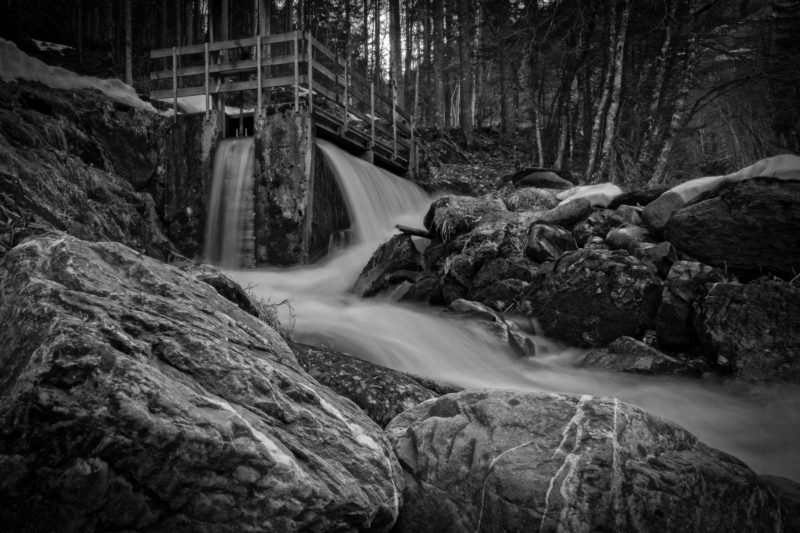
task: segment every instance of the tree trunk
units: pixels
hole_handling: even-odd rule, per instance
[[[663,183],[665,179],[670,156],[673,149],[678,131],[684,127],[688,115],[686,107],[686,102],[691,88],[693,77],[697,64],[699,41],[698,35],[691,35],[689,43],[689,51],[684,64],[684,72],[678,88],[678,95],[675,101],[668,131],[656,161],[655,169],[648,185],[657,185]]]
[[[514,71],[514,66],[509,55],[501,51],[500,56],[498,59],[500,73],[501,103],[501,135],[507,139],[510,139],[516,135],[517,119],[514,104],[514,83],[513,78],[516,74]]]
[[[400,0],[389,0],[390,30],[390,76],[393,89],[397,96],[397,103],[401,108],[405,108],[404,89],[402,79],[402,29],[400,17]]]
[[[444,50],[445,46],[444,37],[444,9],[443,0],[433,0],[434,7],[433,20],[434,70],[433,74],[434,80],[434,125],[438,128],[445,128],[445,98],[444,81],[443,79],[445,66],[444,61],[445,61]]]
[[[473,127],[472,102],[473,90],[472,49],[473,39],[473,25],[474,15],[471,11],[472,7],[470,0],[457,0],[459,27],[458,43],[459,53],[459,91],[460,95],[459,114],[460,127],[465,136],[467,146],[472,145]]]
[[[380,21],[380,0],[374,0],[374,30],[373,53],[374,57],[373,74],[373,81],[377,91],[381,85],[381,56]]]
[[[161,0],[160,4],[159,9],[161,15],[160,20],[160,45],[162,48],[166,48],[169,46],[168,41],[168,4],[169,0]]]
[[[634,173],[636,179],[642,179],[642,169],[649,165],[653,157],[652,151],[660,132],[660,127],[663,102],[670,60],[674,53],[673,39],[675,18],[678,0],[671,0],[668,16],[666,20],[665,35],[659,56],[647,121],[648,126],[641,144]]]
[[[433,84],[431,77],[433,75],[432,68],[432,39],[431,16],[431,5],[430,0],[426,0],[425,9],[423,13],[423,24],[424,42],[423,61],[422,63],[424,67],[423,84],[426,89],[424,96],[424,104],[421,112],[420,123],[426,125],[430,125],[434,114],[430,89]]]
[[[623,0],[624,4],[614,54],[614,74],[609,107],[606,117],[606,126],[601,155],[600,168],[597,179],[602,179],[605,170],[609,170],[609,179],[613,182],[617,182],[615,158],[616,154],[613,148],[620,105],[623,76],[625,44],[631,9],[631,2]]]
[[[598,155],[602,140],[601,135],[604,130],[605,121],[608,104],[612,87],[612,78],[614,62],[613,59],[616,47],[616,10],[610,8],[607,10],[608,16],[608,31],[607,64],[605,75],[603,79],[602,90],[601,96],[595,113],[592,125],[590,146],[586,169],[585,170],[585,178],[587,182],[592,182],[595,177]],[[614,0],[617,4],[622,0]]]
[[[181,0],[174,0],[175,10],[175,18],[176,22],[175,31],[175,37],[174,44],[177,46],[182,46],[183,33],[182,26],[182,12],[183,12]]]
[[[125,0],[124,6],[125,10],[125,76],[126,82],[129,86],[133,86],[132,59],[132,31],[131,8],[131,0]]]
[[[410,79],[412,68],[412,63],[414,39],[414,32],[413,32],[415,21],[409,0],[404,0],[405,24],[405,51],[403,75],[402,78],[403,82],[404,108],[409,104],[407,97],[410,90],[411,81]],[[419,70],[420,61],[418,56],[417,63],[417,70]]]
[[[194,29],[195,29],[194,16],[194,0],[188,0],[185,4],[185,44],[187,45],[194,44],[195,40]]]

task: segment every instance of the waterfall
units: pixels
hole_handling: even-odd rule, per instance
[[[288,269],[270,269],[230,272],[232,277],[269,303],[288,299],[292,307],[279,306],[285,326],[294,323],[295,340],[328,346],[380,365],[470,388],[484,387],[617,397],[684,426],[707,444],[737,456],[757,472],[774,474],[800,480],[800,391],[795,385],[782,387],[716,383],[698,379],[624,374],[581,368],[576,365],[583,352],[536,336],[537,357],[522,360],[488,333],[469,321],[449,319],[433,308],[355,297],[349,292],[357,276],[377,246],[388,238],[396,222],[419,227],[430,200],[412,185],[342,151],[330,144],[319,140],[320,147],[341,184],[342,193],[346,198],[361,241],[317,265]]]
[[[378,242],[392,226],[394,220],[404,215],[427,207],[429,200],[426,194],[417,186],[344,151],[327,141],[318,139],[317,144],[336,178],[354,225],[351,229],[358,242]]]
[[[252,183],[254,168],[254,138],[223,139],[217,148],[214,160],[211,191],[206,229],[205,256],[209,262],[225,268],[238,268],[243,266],[244,256],[248,251],[252,252],[252,236],[253,210]]]

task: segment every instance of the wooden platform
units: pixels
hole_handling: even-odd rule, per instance
[[[206,113],[211,111],[213,96],[250,90],[256,92],[256,113],[263,113],[266,102],[286,101],[297,110],[302,106],[309,107],[317,133],[357,152],[372,151],[375,161],[401,175],[413,167],[414,145],[413,128],[409,114],[397,105],[396,91],[389,87],[389,95],[379,90],[361,74],[308,33],[292,32],[150,51],[151,59],[165,61],[165,67],[150,74],[157,88],[150,92],[151,99],[172,99],[177,116],[178,98],[205,95]]]

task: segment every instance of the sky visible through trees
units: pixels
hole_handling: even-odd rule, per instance
[[[150,50],[215,40],[294,30],[309,31],[381,86],[397,85],[399,103],[414,114],[417,127],[458,129],[469,144],[476,130],[489,131],[528,150],[531,164],[569,169],[586,182],[611,181],[628,186],[664,183],[702,175],[725,173],[771,155],[800,150],[800,0],[387,0],[102,0],[34,1],[2,0],[1,36],[22,46],[30,37],[74,46],[74,70],[130,80],[141,95],[150,92]]]

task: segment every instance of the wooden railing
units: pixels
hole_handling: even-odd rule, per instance
[[[307,106],[317,126],[373,152],[377,156],[407,169],[410,160],[414,141],[410,115],[397,105],[396,91],[392,86],[390,95],[384,94],[342,58],[332,52],[309,33],[285,33],[150,51],[150,59],[167,61],[166,68],[150,73],[157,86],[171,79],[171,87],[151,90],[150,99],[172,99],[177,116],[178,98],[204,95],[206,114],[211,110],[211,95],[256,90],[256,114],[263,112],[264,97],[285,102],[292,96],[295,111]]]

